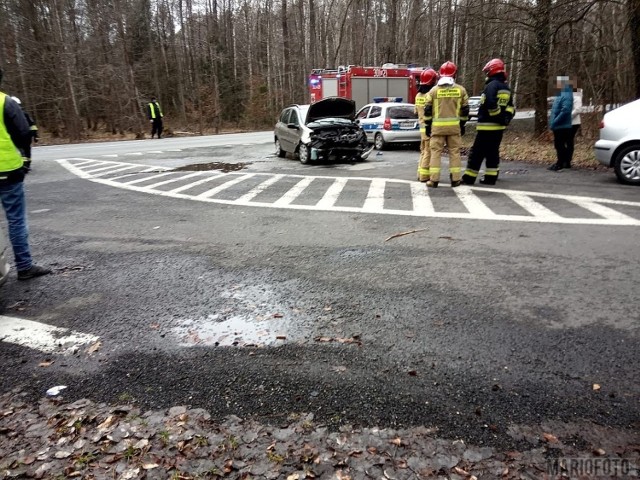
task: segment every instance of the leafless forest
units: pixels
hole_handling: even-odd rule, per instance
[[[216,131],[223,127],[266,128],[284,104],[308,102],[306,78],[312,68],[329,68],[341,65],[381,65],[387,62],[438,66],[449,58],[459,65],[459,81],[473,94],[479,94],[483,84],[482,66],[491,58],[499,55],[507,62],[518,108],[536,108],[536,131],[540,133],[546,128],[546,96],[551,95],[549,77],[565,73],[579,77],[586,103],[616,103],[640,97],[640,0],[0,0],[1,15],[0,64],[6,73],[1,90],[19,96],[42,128],[55,135],[76,140],[92,130],[118,133],[147,131],[144,106],[151,94],[158,97],[170,126],[202,131]]]

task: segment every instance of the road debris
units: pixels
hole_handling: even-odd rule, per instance
[[[423,228],[421,229],[417,229],[409,231],[399,233],[392,235],[389,237],[385,239],[385,243],[392,239],[412,234],[422,232],[428,230],[427,228]]]
[[[46,391],[46,395],[49,396],[59,396],[62,391],[63,390],[67,388],[67,386],[55,386],[50,388]]]

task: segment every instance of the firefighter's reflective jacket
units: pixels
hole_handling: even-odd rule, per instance
[[[437,85],[428,92],[425,104],[425,118],[427,125],[431,124],[431,134],[440,136],[457,135],[461,133],[460,127],[468,121],[469,106],[468,105],[468,95],[466,90],[463,86],[456,84],[450,77],[442,77]]]
[[[504,77],[500,75],[496,75],[488,79],[481,97],[481,101],[478,112],[477,131],[486,130],[504,130],[510,122],[515,114],[510,87],[504,81]]]
[[[419,121],[421,126],[424,126],[425,118],[425,113],[424,115],[427,93],[418,92],[415,97],[415,111],[418,115]]]

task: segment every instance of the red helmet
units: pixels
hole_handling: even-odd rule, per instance
[[[495,58],[491,60],[484,66],[483,71],[488,76],[492,76],[497,74],[502,73],[506,75],[506,71],[504,62],[500,58]]]
[[[436,71],[432,68],[428,68],[428,69],[423,70],[420,75],[420,84],[423,85],[431,85],[435,83],[437,79],[438,75]]]
[[[445,77],[453,77],[456,75],[457,71],[457,67],[453,62],[449,61],[447,61],[440,67],[439,72],[440,76]]]

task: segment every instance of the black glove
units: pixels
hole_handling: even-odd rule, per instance
[[[425,132],[428,137],[431,137],[431,124],[426,124],[425,127]]]
[[[460,122],[460,128],[461,136],[463,136],[464,135],[466,130],[464,122]]]

